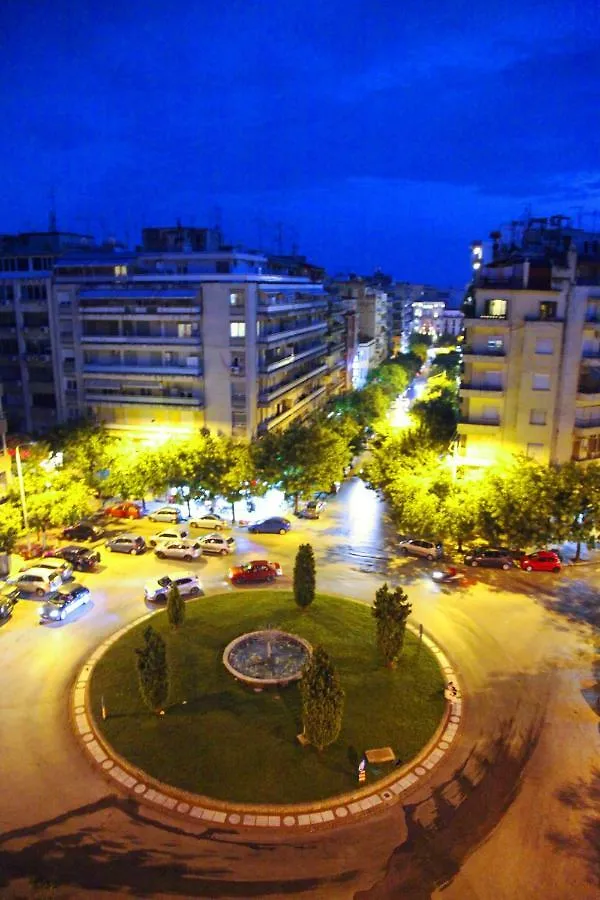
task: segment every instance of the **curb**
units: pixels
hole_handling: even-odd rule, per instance
[[[310,830],[349,824],[383,808],[397,803],[408,792],[420,787],[431,772],[443,759],[456,739],[463,713],[461,694],[447,702],[441,722],[430,740],[415,758],[375,784],[355,791],[313,803],[288,805],[238,804],[216,800],[202,795],[190,793],[163,783],[137,768],[118,754],[101,735],[90,708],[89,697],[89,682],[95,666],[110,646],[131,629],[157,613],[151,612],[121,629],[100,644],[78,673],[70,696],[70,714],[75,734],[88,760],[113,786],[155,809],[195,822],[214,823],[277,833],[294,830]],[[435,655],[445,680],[458,683],[457,675],[444,652],[429,636],[422,634],[422,641]],[[419,630],[408,624],[412,633],[419,634]]]

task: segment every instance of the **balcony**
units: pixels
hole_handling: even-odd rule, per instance
[[[493,385],[475,382],[465,382],[460,384],[459,391],[461,396],[468,397],[488,396],[489,394],[502,395],[504,392],[504,387],[501,385]]]
[[[463,325],[464,329],[469,326],[488,327],[497,329],[499,328],[503,330],[509,328],[509,319],[507,314],[496,316],[484,314],[465,314]]]
[[[274,372],[287,366],[293,365],[317,355],[326,353],[328,348],[326,344],[318,343],[299,353],[292,353],[285,357],[270,363],[264,363],[259,366],[259,374],[266,374]]]
[[[326,331],[327,327],[327,323],[325,321],[316,323],[312,322],[298,323],[292,328],[287,330],[280,330],[270,329],[266,330],[258,336],[257,341],[260,344],[272,344],[281,343],[300,335],[322,333]]]
[[[81,305],[80,314],[82,318],[116,319],[133,320],[138,319],[142,315],[144,319],[153,320],[162,320],[167,316],[177,315],[178,320],[185,321],[192,318],[197,318],[201,312],[201,306],[189,306],[179,307],[175,306],[161,307],[145,307],[114,305],[99,305]]]
[[[564,324],[565,320],[564,317],[554,316],[550,317],[546,315],[543,315],[539,314],[526,314],[524,317],[524,322],[529,323],[540,323],[552,325],[559,325]]]
[[[471,346],[465,346],[463,349],[463,359],[466,361],[478,362],[476,361],[486,361],[491,358],[501,363],[505,363],[507,354],[505,348],[494,348]]]
[[[495,435],[499,430],[501,423],[500,416],[494,418],[472,417],[460,417],[457,427],[458,434],[471,435]]]
[[[200,378],[203,373],[202,368],[198,363],[194,366],[188,365],[177,366],[147,363],[133,363],[125,364],[109,362],[105,363],[83,363],[83,370],[84,374],[104,374],[109,376],[113,374],[136,375],[146,375],[160,377],[167,375],[176,375],[180,377],[187,377]]]
[[[106,346],[114,345],[117,346],[129,346],[133,345],[138,348],[157,346],[162,346],[163,344],[200,347],[200,335],[181,337],[175,335],[155,336],[127,335],[128,336],[112,335],[82,335],[81,339],[81,343],[87,346],[97,345]]]
[[[195,394],[191,396],[174,396],[166,394],[144,395],[122,393],[114,394],[106,394],[96,391],[85,391],[85,402],[111,406],[119,406],[126,404],[164,406],[163,405],[202,408],[205,400],[201,394]]]
[[[265,406],[269,404],[305,382],[311,378],[321,375],[328,371],[328,365],[322,365],[298,377],[283,383],[264,390],[259,393],[259,406]]]
[[[326,309],[328,304],[327,299],[318,297],[312,298],[305,296],[294,298],[288,296],[282,298],[259,296],[259,300],[257,306],[257,312],[259,316],[269,314],[278,314],[286,312],[294,312],[303,310]]]
[[[295,417],[299,411],[313,402],[326,392],[327,388],[323,386],[317,388],[306,396],[296,401],[291,408],[262,421],[258,427],[258,433],[262,434],[281,424],[291,417]]]

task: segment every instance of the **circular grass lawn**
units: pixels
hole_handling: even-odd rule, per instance
[[[409,631],[397,669],[384,667],[375,646],[375,625],[370,606],[321,594],[307,610],[298,610],[290,592],[262,590],[212,596],[186,603],[186,624],[177,632],[171,632],[164,610],[149,620],[167,642],[170,671],[170,694],[164,717],[150,713],[141,701],[138,687],[135,649],[143,645],[142,634],[149,622],[140,623],[109,648],[92,673],[90,696],[93,714],[107,740],[119,754],[154,777],[173,786],[222,800],[255,803],[299,803],[325,799],[357,788],[357,765],[365,749],[390,746],[404,763],[410,760],[432,736],[444,711],[443,678],[433,654]],[[299,685],[257,693],[235,681],[221,662],[224,648],[237,635],[269,626],[303,636],[314,646],[323,644],[338,670],[345,695],[343,726],[337,741],[322,752],[300,745],[295,736],[302,731]],[[391,772],[391,765],[369,768],[369,783]],[[101,716],[101,696],[109,717],[103,722]]]

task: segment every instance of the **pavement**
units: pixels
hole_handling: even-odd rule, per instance
[[[111,787],[82,753],[71,730],[68,701],[78,671],[101,641],[148,611],[143,599],[143,581],[181,563],[104,554],[102,572],[80,576],[93,590],[93,603],[62,624],[38,626],[35,600],[20,602],[12,619],[0,627],[4,681],[0,704],[4,786],[0,815],[0,897],[5,898],[197,897],[438,898],[449,900],[552,900],[597,898],[599,886],[597,802],[600,780],[594,621],[598,623],[600,579],[596,564],[566,568],[560,576],[478,571],[462,586],[444,587],[432,583],[427,562],[395,559],[394,540],[382,503],[356,479],[350,479],[319,521],[294,520],[288,536],[251,536],[237,529],[238,559],[269,558],[281,562],[288,583],[298,545],[310,540],[317,558],[319,591],[345,594],[370,604],[382,580],[403,584],[413,605],[413,624],[422,624],[457,666],[465,698],[465,713],[457,741],[432,773],[396,804],[382,804],[382,811],[332,829],[287,833],[282,827],[262,833],[227,822],[178,820]],[[207,595],[234,589],[244,604],[251,602],[251,590],[230,588],[225,579],[229,561],[215,558],[197,564]],[[142,522],[138,529],[149,534],[161,527]]]

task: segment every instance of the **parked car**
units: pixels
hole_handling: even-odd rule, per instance
[[[93,541],[98,540],[104,535],[104,530],[99,524],[85,520],[82,521],[72,526],[67,527],[61,532],[64,539],[77,541]]]
[[[111,552],[115,552],[128,553],[132,555],[138,555],[145,552],[146,548],[146,544],[143,537],[135,534],[122,534],[116,536],[108,541],[105,546]]]
[[[505,549],[479,548],[472,551],[466,555],[464,560],[465,564],[474,567],[480,566],[485,567],[501,568],[507,570],[514,567],[515,563],[509,551]]]
[[[73,567],[70,562],[64,559],[55,557],[49,554],[47,557],[43,557],[39,562],[36,562],[36,568],[48,570],[60,576],[63,583],[72,579],[73,575]],[[26,571],[28,567],[26,567],[21,571]]]
[[[179,508],[172,506],[165,506],[153,511],[148,517],[150,521],[173,523],[178,523],[183,519]]]
[[[126,501],[106,507],[104,510],[105,514],[112,517],[121,518],[138,519],[142,517],[142,513],[138,505],[130,501]]]
[[[61,574],[47,568],[43,568],[33,567],[20,573],[16,577],[9,579],[8,583],[13,584],[21,593],[28,594],[34,594],[41,596],[56,590],[63,584]]]
[[[40,623],[48,621],[61,621],[81,606],[87,604],[91,598],[89,589],[81,584],[74,584],[65,586],[50,594],[44,603],[39,609]]]
[[[189,526],[197,529],[208,528],[215,531],[219,531],[229,527],[229,523],[216,513],[209,513],[203,515],[194,517],[189,520]]]
[[[0,621],[9,619],[19,599],[19,590],[16,586],[9,584],[2,584],[0,587]]]
[[[101,559],[99,551],[76,545],[69,545],[53,551],[53,556],[67,561],[71,566],[73,570],[80,571],[92,571],[96,569]]]
[[[226,537],[218,533],[212,533],[199,538],[198,542],[204,553],[224,555],[234,552],[236,544],[234,537]]]
[[[187,572],[180,572],[163,576],[159,579],[153,580],[147,583],[144,590],[146,600],[161,603],[166,602],[169,590],[174,583],[176,585],[182,597],[186,597],[199,596],[203,591],[201,581],[195,574]]]
[[[430,561],[441,558],[443,554],[443,548],[441,543],[434,543],[430,541],[420,540],[411,540],[400,541],[399,546],[399,551],[405,555],[412,555],[426,558]]]
[[[282,575],[282,569],[279,563],[275,563],[264,560],[253,560],[253,561],[234,567],[229,570],[228,576],[233,584],[265,582],[272,582],[277,577]]]
[[[270,517],[253,523],[248,526],[248,533],[261,533],[284,534],[292,528],[290,521],[281,517]]]
[[[147,542],[150,547],[154,547],[163,542],[169,540],[179,540],[188,537],[188,531],[184,528],[178,528],[174,527],[172,528],[166,529],[151,536]]]
[[[297,515],[302,518],[315,520],[320,518],[320,514],[325,508],[326,504],[321,500],[313,499],[315,500],[308,501],[302,509],[298,511]]]
[[[202,554],[202,550],[199,543],[193,540],[180,538],[177,540],[167,540],[159,543],[156,547],[154,552],[158,559],[167,558],[182,559],[186,561],[191,561],[199,558]]]
[[[558,555],[555,551],[547,550],[540,550],[524,556],[520,559],[520,568],[526,571],[548,571],[556,573],[561,572],[561,561]]]

